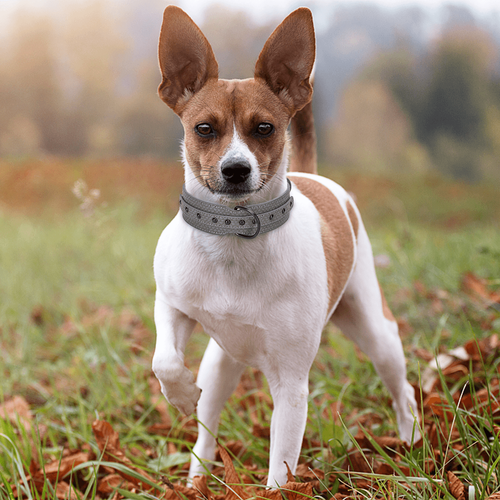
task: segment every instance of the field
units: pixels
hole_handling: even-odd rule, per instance
[[[150,368],[156,332],[152,316],[155,286],[151,269],[155,246],[162,229],[175,213],[183,175],[180,164],[163,164],[151,160],[81,161],[49,159],[41,161],[0,162],[0,499],[188,498],[243,499],[258,496],[276,499],[321,496],[327,498],[500,498],[500,340],[500,186],[466,185],[430,175],[392,178],[361,176],[345,172],[323,171],[355,194],[372,241],[381,284],[398,322],[407,356],[409,379],[418,389],[424,439],[410,448],[398,441],[390,398],[368,360],[333,327],[327,328],[310,379],[309,417],[299,469],[282,491],[260,488],[266,474],[272,405],[265,379],[249,368],[222,416],[219,441],[220,451],[211,477],[198,480],[194,489],[184,487],[190,449],[196,437],[195,419],[182,417],[165,402]],[[199,328],[185,353],[188,367],[196,372],[207,338]],[[439,369],[431,368],[438,354]]]

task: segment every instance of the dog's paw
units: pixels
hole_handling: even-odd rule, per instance
[[[188,477],[190,480],[196,476],[202,476],[212,469],[212,465],[211,462],[207,461],[204,463],[199,461],[199,459],[193,455],[191,455],[191,460],[189,472]]]
[[[160,383],[162,392],[170,404],[186,415],[194,413],[198,401],[202,390],[195,384],[193,373],[180,363],[162,363],[155,359],[153,365],[153,370]]]
[[[187,416],[195,412],[197,404],[201,394],[201,389],[193,382],[188,383],[184,381],[183,383],[171,384],[168,387],[162,384],[162,391],[169,403],[179,410],[182,413]]]
[[[420,440],[421,436],[419,429],[419,419],[418,408],[415,399],[413,387],[407,382],[406,383],[402,405],[398,406],[394,401],[393,406],[396,412],[400,438],[408,444],[414,443]]]

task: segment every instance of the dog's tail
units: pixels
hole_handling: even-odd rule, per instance
[[[292,147],[292,152],[289,169],[290,172],[302,172],[306,173],[317,174],[317,162],[316,139],[316,135],[313,116],[312,101],[294,115],[291,121]],[[314,81],[314,69],[310,81],[313,86]]]

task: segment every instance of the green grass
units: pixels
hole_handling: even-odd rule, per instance
[[[103,208],[87,219],[77,209],[40,218],[0,211],[0,401],[23,395],[33,411],[32,425],[28,428],[0,417],[0,499],[13,498],[12,485],[19,491],[33,461],[40,465],[61,458],[63,450],[93,450],[96,460],[103,460],[90,427],[96,418],[108,420],[119,433],[121,445],[134,465],[158,478],[163,473],[173,480],[182,476],[194,435],[191,421],[178,415],[160,396],[150,368],[154,345],[152,260],[157,239],[169,217],[159,211],[147,217],[133,204]],[[311,372],[309,416],[303,460],[324,471],[326,477],[322,482],[332,495],[344,484],[357,484],[356,498],[374,498],[376,485],[378,498],[450,498],[446,472],[452,469],[463,482],[472,486],[476,500],[499,490],[499,414],[483,411],[484,402],[477,401],[469,410],[458,407],[452,395],[463,388],[472,395],[498,378],[499,358],[484,361],[480,373],[469,373],[461,379],[442,383],[441,393],[453,418],[444,427],[459,430],[451,438],[441,435],[437,454],[427,437],[422,448],[399,449],[395,454],[372,442],[378,460],[394,466],[396,474],[348,473],[346,467],[356,450],[355,436],[361,424],[375,436],[395,435],[395,417],[387,394],[370,363],[337,331],[330,326],[325,332],[322,347]],[[481,339],[500,330],[500,311],[480,305],[461,290],[462,276],[469,271],[500,285],[500,235],[498,225],[469,199],[464,206],[472,214],[462,226],[446,229],[418,221],[420,191],[412,198],[404,198],[395,210],[385,207],[367,213],[366,221],[375,253],[388,255],[391,264],[377,272],[396,317],[402,318],[407,328],[402,333],[410,380],[416,384],[426,364],[414,354],[417,347],[434,353],[458,346],[473,338]],[[250,393],[235,395],[221,417],[220,440],[236,453],[236,469],[260,482],[267,466],[269,443],[264,430],[269,427],[271,411],[266,382],[251,370],[244,376]],[[98,473],[90,463],[72,477],[86,498],[95,498]],[[208,338],[199,331],[191,341],[186,356],[188,366],[195,371]],[[45,499],[57,497],[52,484],[46,480],[44,489],[24,495]],[[165,423],[169,418],[172,426],[162,436],[151,431],[153,424]],[[446,212],[446,201],[424,208],[439,217]],[[372,465],[375,453],[362,448],[357,451]],[[406,481],[402,466],[418,479]],[[368,482],[363,488],[357,482],[361,476]],[[240,452],[231,440],[243,444]],[[127,493],[129,499],[140,493]]]

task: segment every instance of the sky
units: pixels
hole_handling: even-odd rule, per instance
[[[258,24],[281,20],[293,10],[300,6],[310,7],[313,12],[316,30],[320,33],[323,25],[322,16],[326,20],[338,7],[359,4],[374,4],[386,9],[395,10],[406,7],[416,6],[424,8],[431,24],[438,24],[442,21],[441,8],[446,5],[466,6],[479,20],[484,20],[500,26],[500,0],[143,0],[157,6],[160,13],[165,6],[172,2],[184,9],[193,19],[196,23],[201,24],[204,20],[206,10],[213,4],[222,4],[234,10],[242,10],[248,12],[249,17]],[[2,32],[8,32],[10,15],[19,5],[25,8],[57,10],[57,5],[63,4],[69,0],[0,0],[0,42],[2,37]],[[119,4],[124,0],[110,0]],[[84,0],[71,0],[75,1],[86,1]]]
[[[328,6],[334,9],[336,5],[363,3],[361,0],[262,0],[174,0],[171,2],[179,5],[196,17],[203,15],[204,10],[214,3],[220,3],[236,9],[248,11],[250,15],[258,19],[266,20],[270,17],[283,16],[298,6],[303,5],[312,7],[316,4],[323,7]],[[493,12],[500,12],[500,0],[382,0],[368,0],[364,3],[374,3],[383,7],[394,9],[407,6],[417,5],[430,10],[437,10],[442,6],[447,4],[462,5],[466,6],[475,13],[481,16],[487,15]],[[35,5],[36,4],[64,2],[66,0],[57,0],[50,2],[43,0],[0,0],[0,7],[9,7],[27,3]],[[165,0],[165,5],[168,5],[169,1]]]
[[[370,0],[366,1],[352,0],[340,0],[336,1],[328,0],[218,0],[211,1],[202,0],[178,0],[177,4],[185,9],[196,21],[200,21],[207,4],[218,3],[240,10],[246,10],[256,21],[285,16],[298,6],[304,5],[312,8],[316,5],[323,7],[329,7],[333,9],[337,6],[364,3],[374,3],[384,8],[395,9],[416,5],[424,8],[432,14],[436,14],[442,6],[449,4],[466,6],[474,13],[482,18],[495,12],[500,14],[500,0],[381,0]]]

